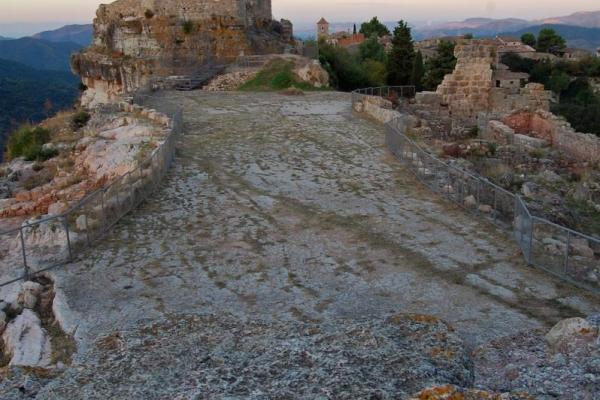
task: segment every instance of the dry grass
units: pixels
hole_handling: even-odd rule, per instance
[[[51,166],[46,166],[38,172],[34,174],[25,180],[23,184],[24,189],[29,190],[42,186],[52,181],[56,175],[56,168]]]

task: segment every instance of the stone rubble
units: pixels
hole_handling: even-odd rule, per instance
[[[56,368],[56,363],[62,361],[56,360],[53,351],[52,336],[61,329],[53,326],[54,333],[49,333],[47,323],[60,324],[53,314],[53,302],[55,294],[52,282],[44,277],[40,282],[32,281],[27,281],[20,285],[20,289],[14,302],[0,301],[0,360],[5,360],[8,366],[17,367]],[[0,364],[0,368],[6,365]],[[47,320],[42,322],[42,318]]]

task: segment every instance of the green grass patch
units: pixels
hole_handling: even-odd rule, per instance
[[[278,91],[287,89],[292,87],[306,91],[319,90],[306,82],[302,82],[293,72],[294,66],[294,62],[278,58],[269,61],[255,77],[242,85],[238,90],[245,91]]]
[[[9,159],[14,159],[19,157],[23,157],[28,161],[44,161],[57,155],[55,150],[43,150],[43,145],[50,141],[50,130],[39,127],[33,127],[29,125],[24,125],[13,132],[9,138],[7,146],[7,151]]]

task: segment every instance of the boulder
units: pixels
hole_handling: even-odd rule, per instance
[[[473,208],[477,207],[477,202],[476,198],[472,195],[468,196],[464,199],[464,205],[469,208]]]
[[[42,286],[36,282],[28,281],[23,284],[21,292],[19,296],[19,303],[23,305],[24,308],[29,309],[33,309],[37,303],[38,297],[43,290]]]
[[[514,134],[514,145],[521,146],[533,149],[537,149],[547,147],[550,145],[546,140],[520,134]]]
[[[316,88],[325,88],[329,86],[329,75],[326,70],[322,67],[318,61],[314,60],[302,66],[295,69],[294,72],[301,80],[307,83]]]
[[[588,320],[581,318],[571,318],[561,321],[555,325],[545,337],[547,344],[552,348],[556,349],[562,344],[569,341],[578,336],[585,335],[595,332],[597,335],[598,331],[598,328],[592,325]]]
[[[525,182],[522,187],[522,193],[525,197],[530,198],[534,198],[536,193],[538,189],[537,185],[531,182]]]
[[[51,204],[48,208],[48,215],[55,216],[55,215],[59,215],[65,212],[68,208],[68,204],[65,202],[59,202]]]
[[[595,254],[594,250],[589,246],[588,240],[581,238],[572,238],[570,242],[570,250],[574,256],[580,256],[586,258],[594,258]]]
[[[31,310],[25,309],[18,317],[9,323],[2,336],[4,342],[5,354],[10,357],[9,365],[13,366],[36,367],[48,367],[51,363],[51,347],[50,340],[46,332],[41,326],[41,322],[35,313]]]
[[[566,250],[566,243],[562,241],[547,237],[542,240],[542,244],[543,244],[545,249],[549,254],[558,256],[563,255],[565,254]]]
[[[479,211],[483,213],[489,214],[492,213],[493,209],[493,207],[492,206],[483,204],[479,206]]]

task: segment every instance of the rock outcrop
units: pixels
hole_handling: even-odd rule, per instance
[[[4,298],[0,303],[0,367],[10,366],[23,367],[56,368],[59,363],[68,362],[74,350],[74,343],[72,338],[64,333],[53,312],[53,304],[55,295],[53,282],[48,278],[44,276],[36,278],[38,281],[28,281],[23,283],[15,299]]]
[[[291,23],[287,21],[277,22],[272,20],[271,0],[223,0],[219,1],[199,0],[119,0],[109,5],[100,5],[94,23],[94,44],[82,53],[74,55],[71,62],[74,72],[80,75],[87,89],[82,99],[83,105],[110,102],[122,94],[136,90],[149,82],[153,76],[186,75],[194,74],[204,65],[214,63],[228,63],[243,55],[281,53],[290,40]]]

